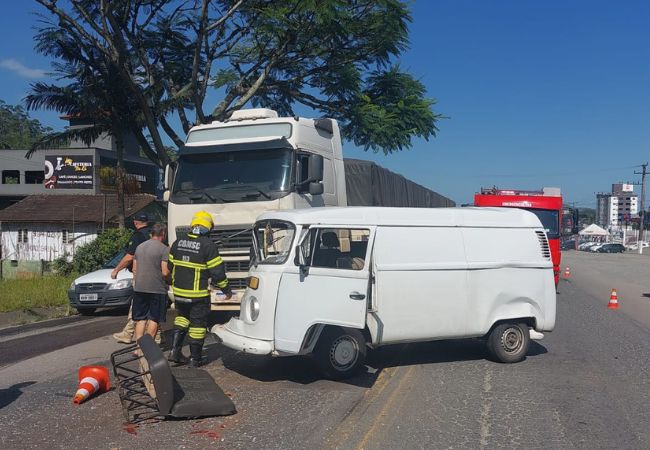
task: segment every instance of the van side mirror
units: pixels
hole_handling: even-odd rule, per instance
[[[306,256],[305,256],[303,247],[299,244],[295,249],[295,256],[294,261],[295,265],[299,266],[300,272],[302,276],[307,276],[309,269]]]
[[[323,181],[323,177],[324,171],[323,167],[324,164],[323,155],[311,154],[308,161],[308,182],[319,182]]]
[[[164,189],[166,191],[170,189],[171,183],[173,177],[173,173],[175,168],[175,164],[171,163],[166,165],[164,173],[164,181],[163,179]]]

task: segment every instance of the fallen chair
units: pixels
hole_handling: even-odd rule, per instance
[[[111,362],[117,386],[117,390],[124,415],[129,423],[135,423],[154,418],[191,418],[230,415],[236,413],[235,405],[224,393],[211,376],[204,370],[185,367],[171,367],[160,349],[149,335],[145,334],[137,343],[112,353]],[[140,349],[142,356],[134,355]]]

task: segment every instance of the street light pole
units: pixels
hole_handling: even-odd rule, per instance
[[[645,201],[645,194],[646,178],[648,162],[641,165],[642,171],[633,173],[642,175],[640,200],[639,209],[640,224],[639,225],[639,236],[637,241],[638,247],[638,253],[642,255],[644,229],[645,221],[645,209],[644,205]]]

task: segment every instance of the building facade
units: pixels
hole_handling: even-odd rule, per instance
[[[597,193],[596,223],[604,228],[618,227],[628,222],[638,215],[638,197],[634,192],[632,184],[618,183],[612,185],[612,193]]]

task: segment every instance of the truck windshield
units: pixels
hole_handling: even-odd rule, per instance
[[[288,222],[273,220],[268,220],[255,223],[254,232],[255,248],[257,252],[257,263],[262,264],[281,264],[286,261],[291,250],[295,232],[295,228],[293,224]]]
[[[177,203],[219,203],[264,200],[279,198],[287,194],[291,188],[292,162],[292,149],[281,148],[249,151],[240,151],[181,155],[178,161],[171,200]]]
[[[559,238],[559,211],[555,210],[533,209],[527,209],[536,215],[539,219],[546,232],[549,239],[555,239]]]

